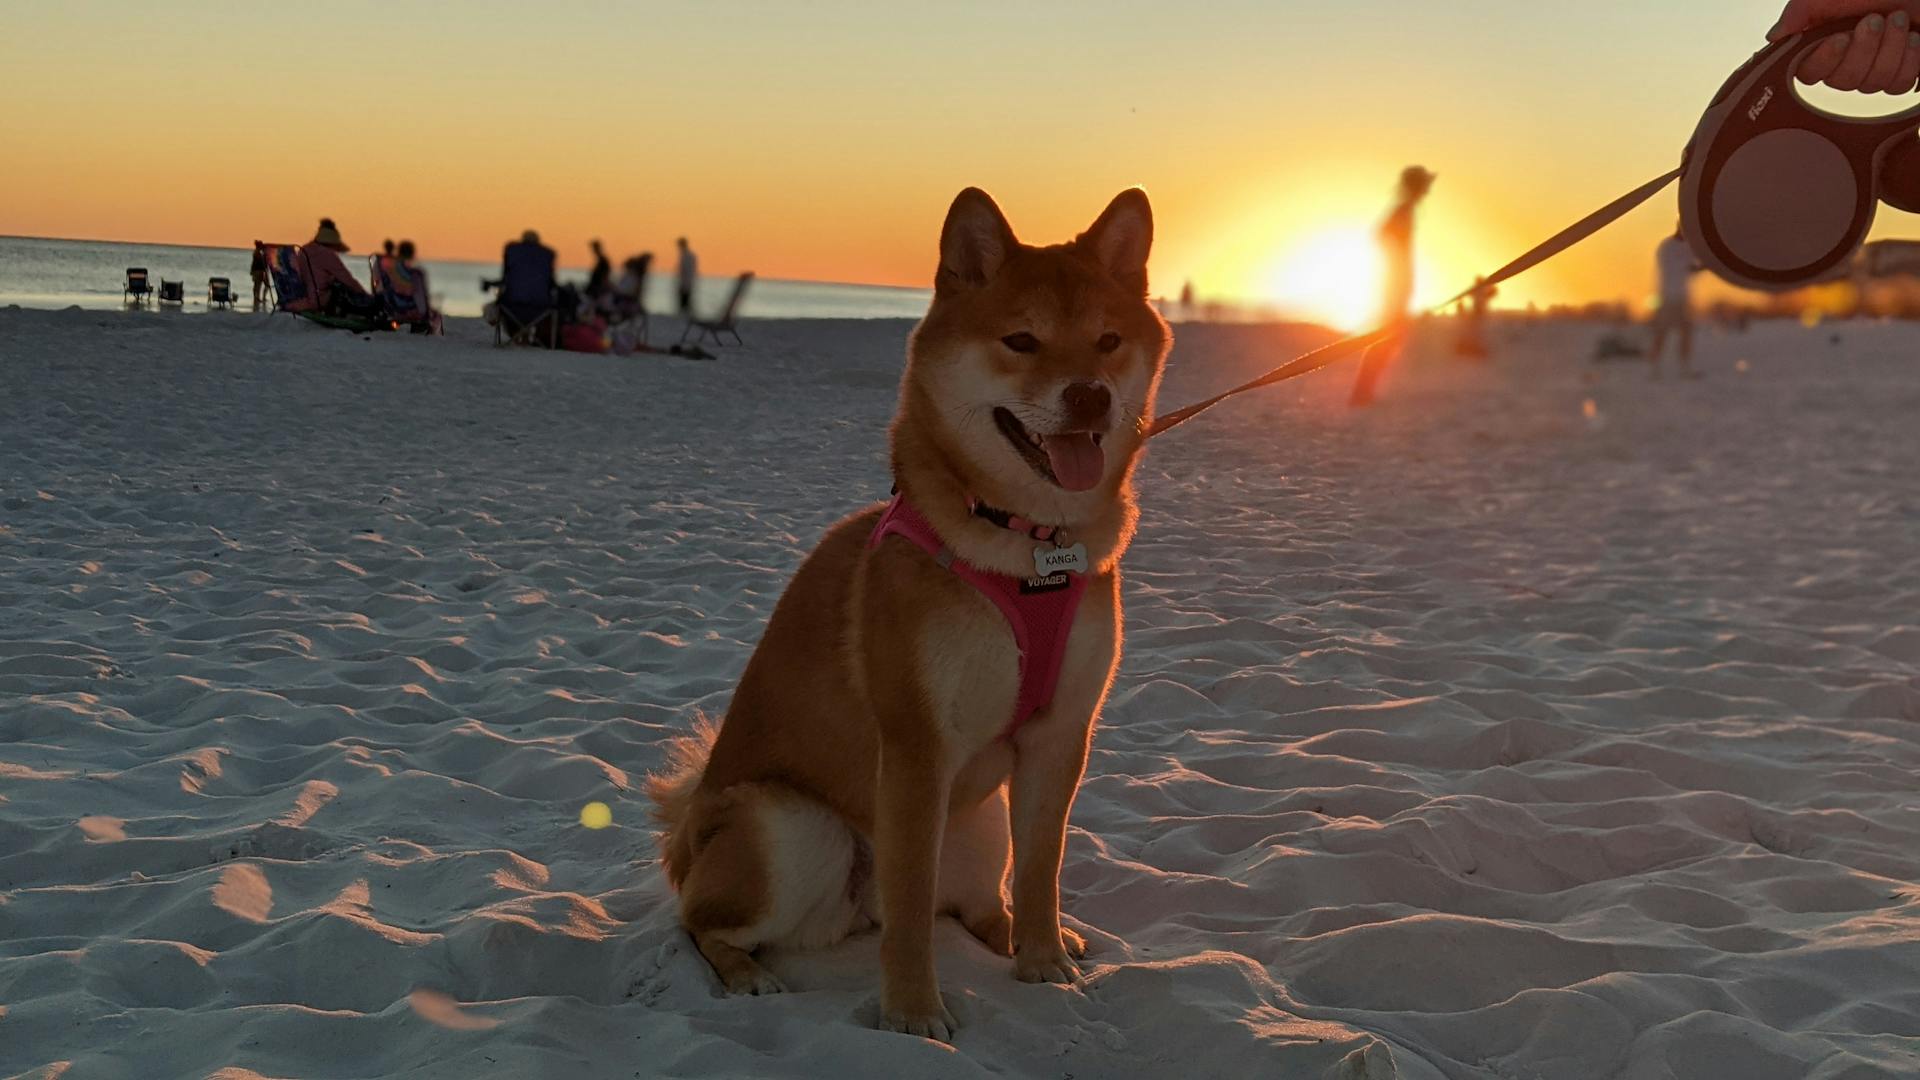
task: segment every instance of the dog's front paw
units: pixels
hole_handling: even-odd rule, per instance
[[[1080,977],[1080,969],[1065,944],[1070,932],[1062,931],[1062,942],[1055,942],[1050,949],[1044,942],[1037,948],[1016,948],[1014,972],[1019,981],[1035,983],[1071,984]],[[1079,941],[1080,950],[1084,954],[1084,941]]]
[[[1085,959],[1087,951],[1087,942],[1083,936],[1072,930],[1062,926],[1059,931],[1064,950],[1075,960]]]
[[[896,1007],[883,1001],[878,1025],[881,1030],[907,1034],[950,1044],[959,1025],[936,991],[931,1007],[919,1008]]]

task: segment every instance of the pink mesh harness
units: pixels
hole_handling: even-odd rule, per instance
[[[871,535],[867,546],[875,549],[887,535],[900,535],[928,553],[942,566],[964,580],[997,606],[1005,618],[1019,650],[1019,690],[1012,718],[1001,737],[1009,738],[1041,708],[1050,704],[1056,690],[1074,618],[1087,584],[1086,574],[1068,573],[1064,584],[1055,583],[1055,579],[1029,579],[982,571],[952,555],[929,522],[897,494]]]

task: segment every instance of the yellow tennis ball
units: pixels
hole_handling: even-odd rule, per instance
[[[601,829],[609,826],[612,822],[612,816],[610,808],[603,802],[594,801],[585,805],[580,812],[580,823],[585,827],[591,829]]]

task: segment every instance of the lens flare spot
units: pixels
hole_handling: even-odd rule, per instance
[[[612,822],[612,816],[610,808],[603,802],[595,801],[587,804],[580,810],[580,824],[587,828],[596,830],[608,827]]]

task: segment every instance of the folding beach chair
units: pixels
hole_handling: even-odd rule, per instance
[[[396,326],[405,326],[415,333],[441,333],[439,316],[431,310],[425,270],[417,266],[411,267],[394,256],[378,255],[369,258],[373,293]]]
[[[158,303],[181,307],[184,303],[184,282],[178,281],[171,281],[163,278],[161,281],[158,296]]]
[[[384,317],[328,314],[320,307],[326,299],[316,294],[312,286],[314,276],[302,246],[287,244],[265,244],[264,249],[267,258],[269,280],[272,286],[274,314],[284,312],[326,327],[361,332],[392,329],[392,323]]]
[[[209,308],[217,308],[224,307],[230,309],[235,305],[235,296],[231,287],[230,279],[223,277],[210,277],[208,284],[208,293],[207,297]]]
[[[632,288],[617,288],[609,295],[606,311],[610,326],[618,328],[625,327],[630,336],[636,330],[639,343],[646,343],[650,327],[650,317],[644,305],[644,277],[632,283]]]
[[[298,246],[289,244],[264,244],[263,248],[266,258],[273,312],[299,313],[293,307],[306,300],[310,291],[305,261]]]
[[[745,272],[738,277],[721,312],[717,318],[705,321],[696,317],[690,319],[679,343],[685,344],[691,334],[695,345],[710,337],[716,346],[723,345],[722,334],[731,334],[738,344],[744,344],[737,330],[738,308],[749,285],[755,276],[753,272]]]
[[[503,254],[503,268],[496,305],[495,344],[537,344],[549,349],[557,348],[561,315],[555,300],[554,252],[541,244],[518,241],[507,245]]]
[[[144,268],[128,268],[126,272],[126,281],[123,292],[123,298],[134,306],[151,300],[153,291],[149,283],[148,271]]]
[[[637,342],[644,343],[648,340],[650,329],[650,315],[640,303],[616,296],[608,316],[609,326],[623,328],[629,336],[637,336]]]

